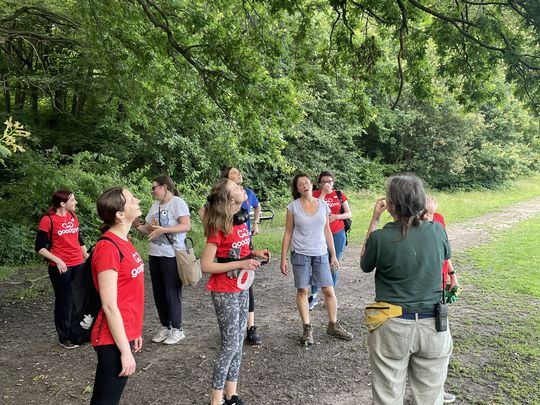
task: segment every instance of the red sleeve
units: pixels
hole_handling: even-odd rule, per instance
[[[344,202],[348,201],[348,199],[343,191],[341,193],[342,197],[342,201]]]
[[[96,246],[92,255],[92,265],[93,271],[97,274],[103,271],[108,270],[113,270],[118,272],[120,268],[120,255],[118,249],[111,242],[102,240]]]
[[[223,242],[224,236],[222,232],[220,231],[218,231],[218,232],[214,234],[207,237],[207,243],[213,243],[217,245],[219,245]]]
[[[48,236],[50,234],[51,228],[52,219],[50,216],[46,215],[41,219],[38,229],[39,230],[46,232]]]
[[[436,222],[440,223],[444,228],[446,227],[445,224],[444,218],[441,214],[437,213],[434,213],[433,216],[433,221]]]

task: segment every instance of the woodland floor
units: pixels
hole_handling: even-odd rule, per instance
[[[368,330],[362,325],[363,307],[374,298],[373,274],[364,274],[359,268],[359,247],[349,246],[345,250],[337,291],[339,307],[338,316],[355,337],[352,342],[339,341],[325,333],[327,319],[324,303],[312,310],[315,344],[308,348],[297,343],[303,329],[296,310],[292,274],[287,278],[280,274],[277,260],[273,260],[258,273],[255,281],[256,323],[264,344],[259,347],[245,346],[238,392],[249,405],[293,404],[298,405],[332,404],[342,405],[371,403],[369,362],[366,344]],[[28,287],[29,283],[15,285],[8,282],[0,282],[0,404],[85,404],[90,400],[96,361],[94,350],[89,345],[68,351],[58,345],[53,319],[53,297],[48,278],[43,276],[32,287],[40,291],[36,299],[18,299],[16,288]],[[136,356],[138,371],[129,380],[122,398],[122,404],[207,404],[213,360],[219,346],[219,333],[209,293],[204,288],[204,282],[184,290],[184,330],[187,337],[177,345],[171,346],[151,343],[150,338],[159,324],[147,271],[144,335],[143,351]],[[538,198],[447,228],[454,254],[459,256],[464,249],[488,242],[496,233],[540,212],[540,199]],[[485,315],[472,306],[481,287],[462,283],[465,291],[459,301],[451,307],[450,322],[455,346],[459,346],[461,338],[481,327],[480,323],[465,321],[473,318],[480,319]],[[488,397],[491,389],[489,383],[477,384],[451,370],[447,382],[448,387],[457,387],[470,398]],[[44,275],[44,268],[18,273],[17,280],[31,280]],[[481,359],[463,353],[455,355],[460,362],[489,360],[490,353],[485,353]],[[458,272],[475,271],[465,265]],[[458,399],[457,404],[477,402]]]

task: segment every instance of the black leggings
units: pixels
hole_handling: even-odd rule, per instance
[[[249,288],[249,297],[248,312],[254,312],[254,297],[253,292],[253,288],[252,284]]]
[[[98,360],[96,371],[93,393],[90,404],[93,405],[115,405],[119,403],[123,391],[129,377],[119,377],[122,368],[120,351],[115,344],[97,346],[94,348],[97,354]]]

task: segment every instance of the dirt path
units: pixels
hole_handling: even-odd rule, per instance
[[[316,307],[312,314],[316,345],[305,349],[297,341],[302,329],[295,306],[292,276],[287,278],[280,275],[276,260],[258,274],[256,281],[256,321],[264,344],[259,348],[245,347],[239,391],[249,405],[291,404],[302,405],[328,404],[343,405],[371,404],[371,389],[369,385],[369,365],[366,346],[367,331],[361,325],[362,309],[374,296],[373,275],[360,272],[358,263],[359,247],[348,247],[342,265],[341,277],[338,287],[339,317],[356,336],[352,342],[337,341],[325,333],[327,318],[323,304]],[[3,303],[0,308],[0,404],[83,404],[89,402],[95,367],[96,357],[91,346],[69,351],[57,345],[52,316],[52,298],[50,290],[35,301]],[[171,346],[150,343],[151,334],[158,325],[150,285],[147,281],[145,321],[143,335],[145,342],[143,352],[136,357],[139,372],[129,380],[123,396],[123,404],[206,404],[213,360],[219,344],[218,330],[210,298],[202,283],[184,291],[184,327],[187,337],[179,345]],[[467,248],[487,242],[493,234],[540,212],[540,198],[460,224],[450,226],[448,230],[455,255]]]

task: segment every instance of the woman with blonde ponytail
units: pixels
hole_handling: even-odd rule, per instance
[[[443,387],[446,377],[448,361],[453,348],[452,339],[446,319],[440,318],[439,327],[436,326],[436,308],[441,298],[442,266],[444,259],[450,259],[451,253],[446,232],[439,223],[420,221],[426,206],[426,198],[422,180],[415,175],[395,175],[386,180],[386,198],[377,199],[361,256],[361,267],[364,272],[375,271],[375,288],[377,304],[402,315],[387,319],[371,328],[368,338],[372,375],[373,404],[403,404],[405,383],[408,376],[414,404],[443,404]],[[386,209],[394,219],[381,229],[377,229],[382,214]]]

